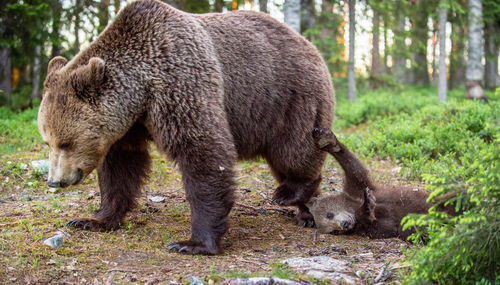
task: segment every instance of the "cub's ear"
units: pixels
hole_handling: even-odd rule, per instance
[[[307,207],[309,208],[313,207],[315,203],[316,203],[319,198],[320,197],[312,197],[306,204]]]
[[[47,74],[49,74],[62,68],[67,62],[67,61],[64,57],[60,56],[57,56],[50,60],[50,61],[48,65]]]
[[[103,59],[96,57],[90,59],[88,64],[80,67],[75,70],[71,73],[71,77],[70,81],[74,89],[79,97],[85,97],[89,95],[96,95],[95,88],[99,86],[104,80],[105,76],[105,63]]]

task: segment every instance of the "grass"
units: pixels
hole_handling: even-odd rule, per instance
[[[275,183],[262,160],[240,162],[237,166],[238,202],[230,217],[231,227],[224,239],[225,254],[216,257],[186,256],[166,251],[166,244],[188,238],[190,234],[190,221],[189,206],[185,198],[180,175],[175,166],[152,148],[153,171],[139,202],[139,209],[130,214],[120,229],[112,232],[96,233],[67,229],[64,224],[73,217],[88,216],[98,208],[100,200],[96,173],[92,174],[83,184],[52,192],[48,191],[44,176],[31,170],[30,160],[47,158],[48,148],[43,145],[36,126],[36,109],[14,113],[0,106],[0,199],[7,202],[0,204],[0,282],[15,278],[19,283],[54,282],[80,283],[105,282],[112,274],[116,283],[141,283],[152,281],[185,283],[193,275],[208,282],[210,278],[217,284],[236,277],[270,276],[328,284],[329,280],[318,280],[295,272],[281,262],[286,258],[308,255],[333,245],[343,248],[347,254],[332,252],[330,256],[350,262],[363,278],[355,279],[363,283],[371,283],[382,266],[390,262],[394,272],[403,266],[399,262],[404,253],[418,252],[427,257],[425,247],[416,247],[415,251],[407,243],[394,239],[375,241],[360,237],[321,235],[315,236],[313,230],[300,228],[294,225],[293,218],[271,209],[278,208],[260,195],[272,196]],[[479,185],[484,182],[474,182],[469,179],[487,179],[470,174],[471,166],[486,171],[484,166],[477,165],[478,155],[488,151],[498,134],[495,125],[498,120],[500,94],[488,93],[490,104],[463,100],[464,89],[450,91],[448,104],[438,103],[436,89],[405,87],[398,92],[381,90],[365,92],[353,105],[340,96],[336,107],[337,115],[334,128],[342,141],[363,158],[377,180],[392,183],[439,185],[434,179],[441,177],[451,186],[460,184]],[[342,171],[330,157],[324,171],[323,191],[340,188]],[[60,230],[67,232],[63,246],[56,251],[43,245],[43,240]],[[152,203],[147,197],[158,195],[167,197],[164,203]],[[391,281],[400,281],[403,277],[393,274]],[[406,270],[402,273],[411,276]]]

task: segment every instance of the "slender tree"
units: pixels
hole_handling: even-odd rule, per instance
[[[485,23],[485,89],[495,89],[499,84],[498,68],[499,46],[499,37],[500,32],[499,23],[492,21],[490,21]]]
[[[98,19],[99,23],[97,28],[97,32],[100,33],[104,30],[107,25],[109,21],[109,8],[110,0],[101,0],[98,5]]]
[[[402,1],[396,1],[395,9],[396,13],[396,27],[394,31],[395,36],[392,56],[393,60],[393,73],[396,77],[399,83],[403,83],[405,82],[407,50],[406,43],[406,33],[405,29],[406,15],[406,2]]]
[[[466,98],[471,99],[476,99],[487,100],[482,88],[481,83],[483,79],[483,67],[481,62],[483,55],[483,28],[482,5],[482,0],[468,0],[469,14],[468,39],[469,37],[468,46],[468,54],[466,72]]]
[[[348,4],[349,8],[349,50],[348,73],[348,97],[353,103],[356,99],[356,91],[355,76],[354,63],[355,53],[354,55],[355,47],[355,0],[349,0]]]
[[[315,17],[316,17],[315,13],[314,0],[301,0],[301,9],[302,13],[301,22],[301,32],[303,35],[306,30],[313,29],[315,25]],[[314,40],[312,35],[309,35],[308,38],[310,41]]]
[[[450,68],[450,73],[449,88],[451,89],[462,86],[464,85],[465,77],[465,67],[466,63],[465,58],[465,50],[466,34],[465,32],[466,20],[464,15],[455,12],[450,19],[452,22],[452,32],[450,36],[451,40]]]
[[[51,58],[56,57],[54,56],[60,55],[61,49],[61,34],[60,36],[61,30],[62,4],[59,0],[52,0],[51,2],[52,14],[52,26],[51,39],[52,43]]]
[[[379,76],[381,72],[380,67],[380,48],[379,44],[380,36],[380,15],[378,7],[374,4],[372,4],[373,15],[372,24],[372,33],[373,37],[372,42],[372,49],[371,72],[371,76],[375,79],[371,81],[372,85],[371,88],[377,88],[377,76]]]
[[[300,33],[300,18],[301,20],[300,13],[300,6],[301,8],[300,0],[285,0],[284,7],[284,20],[286,24],[298,33]]]
[[[439,100],[445,102],[447,98],[447,76],[446,55],[446,48],[445,44],[446,42],[446,29],[447,15],[448,11],[445,5],[445,3],[441,3],[439,10],[439,68],[438,91],[438,96]]]
[[[412,40],[410,48],[412,55],[412,63],[410,83],[414,84],[425,85],[423,86],[429,85],[429,78],[427,62],[427,51],[428,29],[428,18],[429,14],[428,11],[429,0],[416,0],[413,5],[410,20],[412,27]]]
[[[259,9],[261,12],[268,13],[267,4],[268,6],[268,1],[266,0],[259,0]]]

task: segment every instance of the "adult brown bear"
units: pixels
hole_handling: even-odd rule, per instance
[[[316,148],[310,130],[315,126],[330,127],[333,119],[334,99],[333,87],[327,67],[318,51],[300,35],[263,13],[240,11],[230,13],[197,15],[181,12],[157,0],[143,0],[128,5],[91,45],[68,62],[60,56],[50,61],[38,118],[40,134],[50,147],[50,168],[48,184],[52,187],[63,187],[80,183],[93,169],[98,168],[101,203],[100,209],[90,218],[75,219],[68,225],[91,230],[106,230],[118,228],[126,213],[134,207],[142,185],[151,168],[147,140],[151,139],[163,153],[178,163],[191,209],[192,236],[190,240],[173,244],[183,253],[215,254],[221,252],[220,241],[228,226],[228,215],[234,200],[233,166],[236,160],[263,156],[279,183],[273,198],[283,205],[296,205],[299,209],[297,217],[300,224],[313,225],[313,218],[305,205],[317,192],[326,153]]]
[[[426,201],[430,192],[408,187],[374,184],[369,176],[369,172],[360,160],[339,141],[330,129],[316,128],[312,132],[318,147],[334,156],[344,171],[345,177],[342,193],[313,197],[307,204],[314,217],[319,232],[339,234],[343,233],[350,234],[366,235],[371,238],[383,238],[398,237],[405,240],[415,229],[402,229],[401,222],[402,218],[411,213],[426,213],[433,204]],[[437,209],[453,215],[457,214],[453,205],[444,206],[443,201],[454,193],[439,197]]]

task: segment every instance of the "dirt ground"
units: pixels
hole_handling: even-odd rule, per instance
[[[244,278],[255,276],[274,276],[306,283],[328,283],[341,284],[350,282],[372,285],[384,266],[383,278],[377,278],[378,283],[397,283],[406,269],[403,261],[404,251],[412,245],[397,239],[372,240],[357,236],[338,236],[317,234],[315,230],[294,225],[293,208],[283,208],[271,203],[272,192],[276,186],[267,166],[263,161],[240,162],[237,166],[237,202],[230,215],[231,226],[223,241],[224,253],[218,256],[190,256],[168,251],[166,245],[174,241],[187,239],[190,235],[190,220],[189,207],[184,194],[180,175],[174,164],[165,160],[157,151],[153,151],[153,173],[141,196],[138,209],[129,214],[121,229],[111,232],[97,233],[66,228],[65,224],[72,218],[90,216],[99,206],[100,198],[95,171],[83,184],[63,189],[48,189],[43,175],[35,173],[30,164],[31,160],[46,159],[48,149],[44,146],[38,146],[30,152],[3,156],[0,162],[0,284],[186,284],[192,275],[210,284],[224,283],[236,277]],[[282,263],[290,257],[328,256],[347,263],[349,270],[341,272],[351,280],[313,278]],[[398,184],[406,184],[399,180],[399,169],[389,161],[373,161],[368,164],[376,180]],[[324,169],[324,178],[321,186],[323,192],[341,190],[342,172],[339,166],[329,158]],[[59,231],[65,235],[63,245],[55,250],[43,244],[44,240],[55,235]],[[150,198],[156,196],[164,198],[163,202],[153,202]]]

